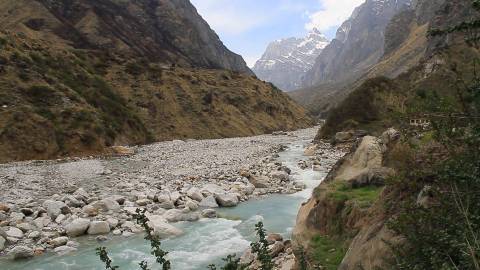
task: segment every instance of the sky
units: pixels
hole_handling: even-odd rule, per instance
[[[191,0],[200,14],[209,24],[228,48],[234,52],[242,55],[245,60],[250,67],[260,58],[270,42],[281,38],[292,37],[301,37],[306,35],[308,31],[315,27],[322,31],[330,40],[334,37],[337,29],[351,14],[354,8],[366,0]]]

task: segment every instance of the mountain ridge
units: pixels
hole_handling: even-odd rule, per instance
[[[316,28],[310,31],[305,37],[301,38],[294,37],[281,39],[271,42],[262,56],[255,64],[252,70],[261,79],[273,83],[281,89],[288,91],[295,90],[301,86],[301,81],[306,72],[313,67],[316,58],[329,43],[328,39]]]
[[[54,1],[48,0],[18,1],[6,0],[1,8],[7,11],[1,21],[5,30],[22,31],[37,36],[39,31],[46,39],[58,41],[80,49],[113,50],[119,53],[139,57],[145,57],[154,61],[184,66],[225,69],[253,74],[241,56],[233,53],[224,46],[218,36],[200,16],[193,5],[187,0],[148,0],[126,1],[102,0],[69,1],[65,0]]]
[[[312,122],[303,109],[291,99],[273,86],[256,79],[241,57],[230,52],[187,0],[137,0],[133,1],[107,0],[67,0],[53,1],[7,0],[0,2],[0,23],[5,27],[0,33],[0,162],[31,159],[48,159],[67,156],[78,156],[106,153],[111,146],[140,144],[177,139],[204,139],[256,135],[281,130],[290,130],[310,126]],[[187,22],[184,16],[193,16]]]

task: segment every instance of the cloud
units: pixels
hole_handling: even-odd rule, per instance
[[[356,7],[366,1],[364,0],[319,0],[321,6],[320,10],[310,14],[309,17],[310,21],[305,25],[306,29],[310,30],[316,27],[321,31],[327,31],[333,27],[337,27],[345,21],[350,16],[354,9]]]

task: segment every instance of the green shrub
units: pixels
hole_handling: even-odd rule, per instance
[[[391,80],[384,78],[376,78],[367,80],[358,88],[354,91],[337,107],[331,110],[327,118],[326,123],[322,128],[320,133],[322,138],[331,138],[335,133],[351,127],[352,123],[366,125],[381,119],[381,109],[375,104],[375,100],[381,93],[395,88]]]
[[[404,237],[405,241],[399,244],[391,244],[397,260],[394,264],[396,269],[480,269],[480,78],[476,78],[471,82],[458,80],[462,83],[455,89],[458,106],[451,106],[443,98],[429,99],[425,105],[426,109],[437,114],[429,116],[434,130],[430,140],[435,140],[439,146],[431,152],[419,152],[415,160],[416,165],[404,170],[402,179],[394,186],[403,193],[405,198],[400,202],[398,216],[389,222],[389,227],[398,234]],[[465,37],[469,44],[478,48],[479,43],[478,28],[480,21],[478,17],[445,30],[434,29],[430,34],[437,35],[468,30]],[[473,5],[480,12],[480,1],[476,0]],[[467,33],[477,33],[472,40]],[[436,117],[440,112],[444,117]]]
[[[56,105],[57,103],[61,101],[61,99],[56,90],[47,85],[34,85],[24,90],[27,100],[28,100],[35,105],[40,107]]]

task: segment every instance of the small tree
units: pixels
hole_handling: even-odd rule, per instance
[[[151,246],[151,254],[156,258],[156,262],[160,264],[163,270],[171,270],[171,265],[170,261],[166,259],[168,252],[162,250],[160,238],[154,234],[154,230],[149,224],[149,220],[146,216],[146,209],[143,210],[137,209],[134,218],[138,224],[144,228],[145,232],[145,240],[149,241]],[[119,269],[119,266],[112,266],[113,261],[111,260],[105,247],[100,247],[96,249],[101,261],[105,263],[105,270],[115,270]],[[149,270],[148,263],[144,260],[139,263],[140,269],[143,270]]]
[[[274,264],[273,266],[272,258],[268,249],[268,243],[266,239],[266,231],[263,226],[263,222],[259,222],[259,223],[255,225],[255,229],[259,238],[259,242],[257,242],[251,243],[252,252],[257,254],[257,258],[258,260],[261,264],[261,269],[264,270],[269,270],[273,269]]]

